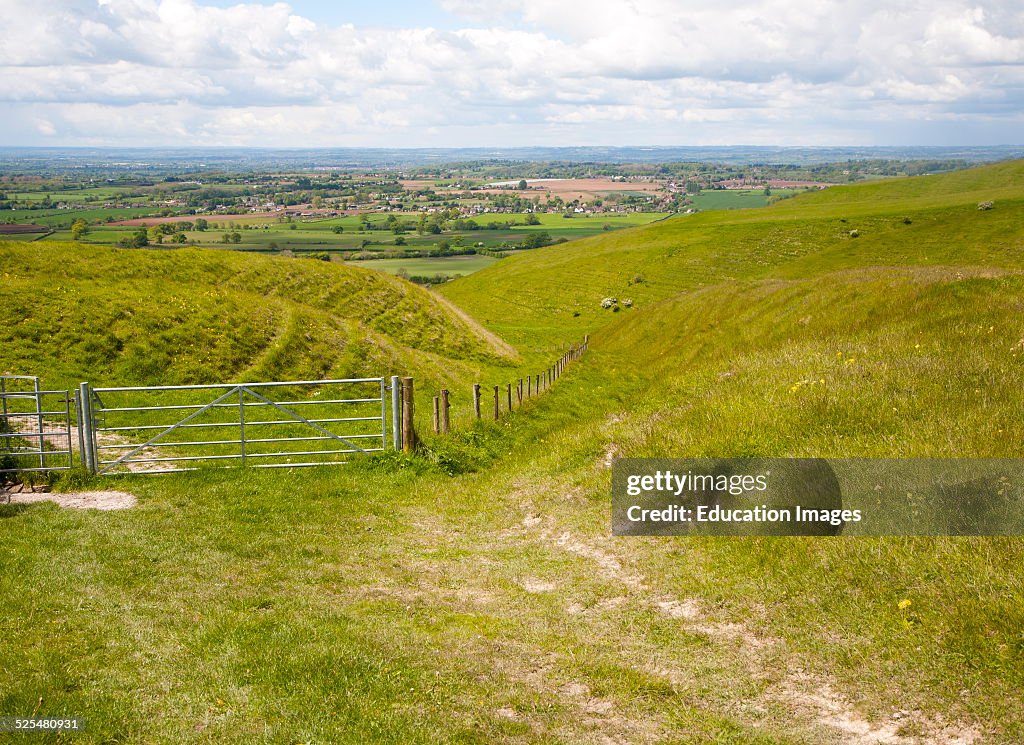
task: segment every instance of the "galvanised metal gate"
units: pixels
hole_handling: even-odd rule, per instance
[[[72,398],[68,391],[42,390],[38,377],[5,375],[0,377],[0,473],[66,471],[73,467],[72,426]]]
[[[222,463],[225,467],[238,464],[259,467],[298,467],[345,463],[349,454],[379,452],[387,446],[388,388],[385,378],[344,379],[237,384],[93,388],[83,382],[75,398],[84,403],[82,418],[83,463],[94,473],[144,472],[153,473],[193,470]]]

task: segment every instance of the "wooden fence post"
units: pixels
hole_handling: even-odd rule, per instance
[[[494,416],[495,420],[499,419],[500,414],[499,405],[499,386],[495,385],[493,390]]]
[[[507,409],[510,413],[512,410],[512,384],[508,382],[507,387]]]
[[[450,421],[449,410],[450,406],[449,401],[449,391],[446,389],[442,389],[441,394],[441,425],[442,433],[448,434],[450,430]]]
[[[405,376],[402,380],[402,436],[403,448],[405,452],[412,452],[416,444],[416,436],[414,426],[414,378]]]
[[[473,393],[474,409],[475,415],[478,420],[481,419],[481,387],[479,383],[475,383],[473,386]]]
[[[517,396],[518,402],[521,406],[523,399],[524,395],[523,384],[523,380],[521,377],[518,382],[517,391]]]

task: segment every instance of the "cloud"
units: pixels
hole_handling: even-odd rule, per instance
[[[596,143],[694,144],[716,140],[725,132],[755,136],[770,142],[832,142],[836,135],[853,137],[851,144],[877,138],[889,121],[903,137],[914,121],[944,122],[943,137],[975,119],[989,138],[1018,139],[1024,93],[1024,21],[1015,0],[843,1],[743,0],[714,5],[695,0],[620,0],[614,3],[577,0],[442,0],[439,5],[465,22],[459,30],[363,28],[319,25],[284,3],[247,3],[221,9],[192,0],[63,0],[47,3],[5,0],[6,26],[0,31],[0,139],[30,144],[36,137],[73,144],[145,144],[358,145]]]

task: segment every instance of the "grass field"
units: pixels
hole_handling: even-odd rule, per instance
[[[798,190],[788,189],[771,189],[771,195],[765,195],[763,189],[744,189],[740,190],[706,190],[693,197],[693,206],[700,210],[719,210],[749,208],[763,207],[769,204],[771,197],[785,197],[797,194]]]
[[[454,275],[463,276],[485,268],[499,260],[489,256],[479,255],[464,256],[418,259],[385,259],[368,261],[350,262],[351,264],[392,274],[396,274],[402,271],[412,276]]]
[[[430,292],[358,267],[210,251],[136,252],[60,244],[2,244],[4,328],[0,368],[52,370],[52,382],[185,380],[190,376],[288,375],[319,370],[399,370],[417,376],[419,428],[427,430],[429,397],[442,384],[452,390],[457,433],[428,438],[416,456],[391,455],[341,468],[280,472],[233,471],[84,481],[89,486],[128,489],[140,505],[124,512],[70,511],[49,504],[0,506],[0,529],[10,571],[0,572],[0,595],[9,621],[0,648],[0,713],[78,713],[91,723],[79,742],[343,742],[932,743],[1016,743],[1024,739],[1024,578],[1020,538],[612,538],[609,534],[609,465],[616,456],[1015,457],[1024,434],[1020,305],[1024,284],[1024,163],[1009,163],[939,176],[829,189],[756,210],[706,212],[510,256],[436,291],[518,349],[515,362]],[[586,332],[592,349],[549,392],[499,421],[470,425],[470,383],[500,384],[545,365]],[[617,312],[600,308],[607,296],[635,301]],[[177,359],[193,334],[197,350]]]
[[[574,240],[663,219],[667,215],[655,213],[631,213],[618,215],[564,217],[560,214],[539,214],[540,224],[535,226],[519,225],[498,230],[458,231],[435,235],[409,232],[402,236],[405,246],[396,245],[396,235],[386,229],[362,230],[363,217],[355,215],[317,220],[296,220],[292,222],[257,216],[210,224],[207,231],[187,231],[183,233],[190,245],[209,248],[230,248],[241,251],[273,254],[287,249],[299,255],[305,252],[324,252],[433,250],[443,241],[466,247],[503,248],[520,244],[530,233],[545,232],[554,240]],[[467,274],[494,263],[492,259],[481,256],[474,259],[458,258],[455,264],[446,264],[453,259],[403,259],[412,274]],[[114,245],[121,239],[139,230],[139,226],[92,226],[81,242],[92,245]],[[41,224],[68,225],[78,212],[63,210],[52,213],[41,211],[23,211]],[[523,222],[523,215],[480,215],[478,222]],[[387,259],[384,264],[372,263],[366,267],[396,273],[401,265]],[[70,230],[59,230],[46,240],[71,241]],[[387,215],[373,214],[368,217],[370,224],[383,225]],[[237,232],[240,237],[239,243],[223,242],[223,235]],[[178,247],[168,236],[162,245],[167,248]],[[419,214],[410,213],[400,217],[415,221]],[[338,225],[344,230],[341,234],[333,232]]]

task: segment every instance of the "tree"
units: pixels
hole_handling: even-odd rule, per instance
[[[71,231],[73,240],[78,241],[88,232],[88,224],[84,219],[80,218],[72,222]]]
[[[524,191],[528,189],[528,183],[525,179],[521,179],[518,183],[518,187],[517,187],[520,191]]]
[[[233,244],[239,244],[241,241],[242,235],[238,232],[232,232],[230,238]]]
[[[209,225],[208,221],[202,218],[198,218],[195,222],[194,226],[196,230],[202,232],[207,230]]]
[[[532,249],[550,245],[551,241],[550,234],[545,231],[541,231],[532,233],[525,238],[521,244],[523,248]]]
[[[120,238],[117,245],[127,248],[139,248],[147,246],[149,242],[146,230],[145,229],[141,229],[128,236]]]
[[[154,242],[158,244],[163,244],[164,233],[159,226],[154,226],[149,229],[148,234],[148,239],[150,242]]]

